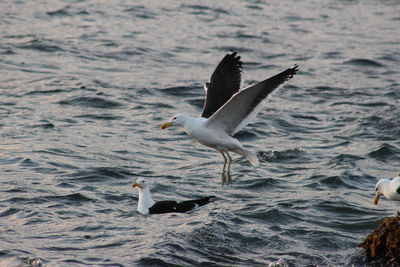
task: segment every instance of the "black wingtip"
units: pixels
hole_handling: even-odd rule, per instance
[[[230,54],[226,54],[234,58],[238,55],[238,52],[233,50],[229,51],[232,53]],[[239,57],[240,59],[240,56]]]
[[[230,59],[229,60],[233,65],[237,65],[239,69],[240,72],[242,72],[242,64],[243,64],[241,60],[241,56],[238,56],[238,52],[233,50],[230,50],[231,54],[227,54],[226,57]]]
[[[294,66],[286,70],[287,74],[287,80],[291,79],[291,77],[292,79],[294,75],[296,75],[299,69],[298,67],[300,67],[296,64],[294,64]]]
[[[241,79],[242,65],[241,58],[236,51],[231,51],[231,53],[226,54],[222,59],[212,74],[209,83],[206,83],[206,90],[207,94],[205,103],[203,107],[203,111],[201,117],[208,118],[213,114],[230,99],[232,95],[239,91],[241,83]]]

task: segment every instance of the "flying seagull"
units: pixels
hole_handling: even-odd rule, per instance
[[[207,204],[212,201],[216,197],[210,196],[198,199],[179,202],[177,201],[163,201],[155,202],[152,198],[150,194],[149,184],[146,179],[142,178],[138,178],[136,183],[132,184],[132,187],[138,187],[139,191],[139,198],[137,211],[142,214],[156,214],[177,212],[182,213],[187,212],[196,208]]]
[[[375,191],[374,204],[377,205],[381,195],[384,195],[387,199],[391,200],[400,201],[400,173],[398,176],[392,179],[382,179],[378,181],[375,187]]]
[[[241,78],[242,63],[236,51],[229,54],[227,54],[218,65],[211,76],[210,81],[205,84],[206,98],[201,117],[196,118],[183,114],[178,114],[172,117],[169,121],[162,124],[160,129],[164,129],[174,124],[183,127],[184,131],[193,139],[201,144],[214,149],[220,152],[224,159],[224,163],[222,173],[222,184],[227,183],[231,181],[230,169],[232,158],[228,152],[234,152],[244,157],[254,166],[259,166],[259,161],[256,155],[250,151],[245,149],[233,135],[249,123],[257,114],[261,109],[263,100],[276,89],[295,75],[298,69],[297,64],[272,77],[258,83],[245,88],[239,91]]]

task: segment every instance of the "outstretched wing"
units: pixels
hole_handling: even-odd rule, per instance
[[[233,135],[245,126],[250,120],[254,118],[261,109],[262,101],[272,92],[285,82],[292,78],[298,70],[298,66],[296,64],[295,66],[284,71],[272,77],[242,90],[232,96],[231,99],[227,102],[216,112],[208,119],[207,123],[209,127],[215,127],[223,129],[229,134]]]
[[[210,81],[205,84],[206,95],[206,99],[204,104],[203,111],[201,117],[208,118],[211,116],[222,106],[230,99],[232,95],[236,93],[240,89],[241,75],[242,63],[240,60],[240,56],[237,56],[237,52],[233,52],[232,54],[227,54],[221,61],[216,68],[211,76]]]

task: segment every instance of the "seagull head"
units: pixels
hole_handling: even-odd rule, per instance
[[[164,129],[172,125],[173,124],[180,125],[178,126],[183,126],[189,116],[182,114],[176,114],[168,121],[164,123],[159,127],[162,129]]]
[[[375,187],[375,194],[373,202],[376,206],[377,205],[381,195],[383,194],[383,189],[384,179],[382,179],[378,181]]]
[[[139,187],[137,188],[142,189],[148,187],[149,187],[149,183],[146,179],[142,178],[138,178],[136,181],[136,183],[132,184],[132,187]]]

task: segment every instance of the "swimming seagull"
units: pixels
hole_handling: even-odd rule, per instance
[[[245,149],[233,135],[249,123],[257,114],[261,110],[262,102],[266,97],[281,85],[293,77],[298,69],[297,64],[270,78],[250,86],[239,91],[240,87],[242,63],[236,51],[231,54],[227,54],[218,65],[211,76],[210,81],[205,84],[206,98],[201,117],[196,118],[183,114],[178,114],[172,117],[169,121],[162,124],[160,129],[164,129],[174,124],[183,127],[184,131],[193,139],[201,144],[214,149],[220,152],[224,159],[224,163],[222,173],[222,184],[226,183],[231,181],[230,169],[232,158],[228,152],[234,152],[244,157],[254,166],[259,166],[259,161],[256,155],[250,151]]]
[[[149,184],[146,179],[142,178],[138,178],[136,183],[132,184],[132,187],[138,187],[139,191],[139,198],[137,211],[142,214],[156,214],[178,212],[183,213],[192,210],[196,208],[207,204],[212,201],[216,197],[210,196],[198,199],[179,202],[175,201],[163,201],[155,202],[151,197],[150,193]]]
[[[391,180],[392,179],[382,179],[378,181],[375,187],[375,195],[373,203],[377,205],[381,195],[384,195],[387,199],[392,200],[400,201],[400,173],[399,175]]]

